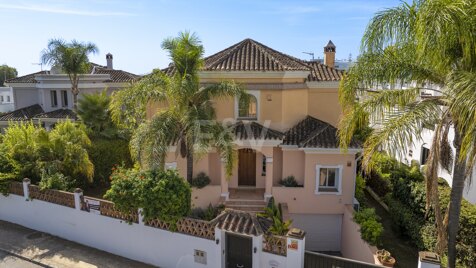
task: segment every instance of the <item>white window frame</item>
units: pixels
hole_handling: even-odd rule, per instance
[[[259,121],[260,117],[260,91],[258,90],[247,90],[246,93],[255,97],[256,99],[256,118],[245,118],[239,117],[239,98],[237,97],[235,97],[235,119],[240,120]]]
[[[52,108],[54,108],[58,107],[58,94],[56,90],[52,90],[48,91],[50,92],[50,103]],[[56,104],[53,102],[56,101]]]
[[[69,98],[68,94],[69,95],[67,90],[62,90],[60,91],[61,101],[62,107],[65,108],[69,107],[69,101],[68,96]]]
[[[316,178],[315,182],[316,182],[315,190],[315,194],[318,195],[330,194],[331,195],[341,195],[342,193],[342,186],[343,182],[342,178],[343,176],[343,165],[316,165]],[[335,192],[329,192],[319,191],[320,172],[321,168],[331,168],[338,169],[338,176],[336,176],[337,191]],[[331,188],[335,188],[333,187],[328,187]]]

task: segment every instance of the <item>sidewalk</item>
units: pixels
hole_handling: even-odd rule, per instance
[[[30,260],[44,267],[54,267],[62,268],[79,267],[83,268],[102,267],[120,268],[131,267],[144,268],[153,266],[148,265],[105,252],[56,237],[30,229],[11,223],[0,221],[0,254],[0,267],[6,263],[6,258],[10,262],[12,258],[17,259]],[[18,258],[12,257],[17,256]]]

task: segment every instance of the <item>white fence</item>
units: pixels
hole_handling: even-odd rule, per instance
[[[225,267],[226,259],[225,249],[226,232],[214,226],[214,238],[204,234],[199,237],[148,226],[139,216],[138,223],[132,223],[110,216],[106,216],[81,210],[80,192],[70,193],[55,191],[37,191],[36,187],[26,182],[22,184],[18,183],[13,183],[10,189],[11,194],[7,196],[0,195],[0,220],[8,221],[70,240],[128,258],[161,267],[175,267],[179,268],[192,267]],[[265,267],[296,268],[303,267],[304,259],[304,240],[286,237],[284,246],[295,245],[284,255],[263,252],[263,235],[253,237],[253,267]],[[200,254],[196,259],[197,250]]]

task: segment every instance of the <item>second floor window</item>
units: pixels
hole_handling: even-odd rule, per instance
[[[340,194],[341,187],[342,173],[342,166],[322,166],[318,165],[316,168],[316,193],[333,193]]]
[[[56,91],[50,91],[51,105],[51,107],[56,107],[58,106],[58,102],[57,93]]]
[[[256,97],[252,95],[248,95],[249,97],[247,101],[245,98],[240,98],[238,104],[238,117],[242,119],[257,119],[257,99]]]
[[[68,107],[68,95],[66,90],[62,90],[61,93],[62,107]]]
[[[11,101],[10,96],[7,96],[7,102],[10,103]]]
[[[0,102],[4,102],[4,96],[0,96]]]

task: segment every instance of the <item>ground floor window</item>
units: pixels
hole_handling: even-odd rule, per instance
[[[430,150],[427,148],[422,146],[421,151],[421,157],[420,161],[421,165],[425,165],[427,162],[429,156]]]
[[[342,166],[328,166],[316,165],[316,194],[325,193],[332,193],[339,194],[341,191]]]

